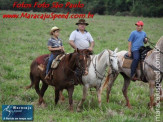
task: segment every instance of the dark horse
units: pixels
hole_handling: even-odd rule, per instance
[[[37,58],[33,61],[30,67],[30,73],[31,85],[27,86],[26,88],[28,89],[32,87],[34,84],[36,92],[39,96],[39,105],[43,104],[44,106],[45,104],[45,102],[43,98],[44,94],[48,87],[48,85],[51,85],[55,87],[55,104],[57,104],[59,99],[59,92],[63,90],[63,89],[67,89],[69,98],[69,107],[72,112],[73,110],[73,102],[72,97],[74,89],[74,82],[76,82],[76,78],[77,80],[75,73],[76,68],[80,69],[83,73],[82,75],[86,75],[88,73],[87,69],[87,60],[91,57],[89,56],[91,52],[89,50],[85,49],[86,50],[78,50],[73,53],[67,54],[66,54],[60,62],[57,68],[55,69],[51,69],[52,73],[52,77],[51,84],[47,84],[47,82],[45,79],[45,71],[46,70],[42,71],[38,68]],[[40,91],[39,86],[40,80],[41,80],[43,84]],[[44,58],[41,59],[43,60],[49,56],[47,55],[43,55]]]

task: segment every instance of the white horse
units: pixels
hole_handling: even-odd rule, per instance
[[[89,71],[88,75],[82,77],[83,85],[83,95],[82,99],[79,103],[77,108],[77,112],[78,111],[82,110],[80,109],[83,104],[84,100],[85,101],[87,94],[89,88],[95,87],[96,89],[98,98],[99,106],[101,106],[101,95],[103,80],[105,73],[105,71],[108,65],[113,70],[118,71],[118,66],[117,62],[118,64],[117,55],[116,53],[118,49],[117,47],[114,52],[110,50],[105,50],[99,54],[95,55],[92,55],[91,58],[91,62],[89,67]]]
[[[150,96],[150,101],[149,105],[150,109],[153,109],[153,105],[155,105],[154,100],[154,87],[160,85],[160,99],[162,102],[163,98],[161,86],[161,82],[163,78],[163,43],[163,37],[161,37],[157,43],[155,47],[157,48],[155,49],[155,48],[153,49],[151,54],[147,57],[146,57],[144,61],[147,63],[144,63],[143,73],[145,77],[149,84]],[[127,95],[128,86],[130,85],[130,74],[131,70],[126,68],[123,68],[122,65],[124,55],[128,52],[126,51],[121,51],[117,53],[118,59],[118,66],[119,72],[114,75],[107,76],[107,77],[104,84],[103,83],[103,87],[104,89],[107,84],[107,102],[109,102],[109,95],[113,84],[120,72],[124,79],[124,85],[122,91],[124,96],[126,100],[126,105],[128,108],[132,108],[131,107],[128,96]],[[155,82],[157,81],[159,76],[156,76],[156,74],[155,69],[156,71],[157,69],[159,73],[160,72],[160,80],[158,84]],[[141,82],[141,71],[137,69],[136,74],[137,72],[137,76]],[[160,69],[158,70],[157,67],[157,63],[156,63],[159,57],[160,57],[158,64],[159,62],[160,64]],[[155,50],[158,49],[161,51],[159,51]],[[111,73],[111,70],[110,71]]]

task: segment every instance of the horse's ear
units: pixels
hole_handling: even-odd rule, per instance
[[[114,51],[114,53],[117,53],[118,52],[118,48],[117,47]]]
[[[85,50],[86,55],[92,55],[93,53],[93,51],[91,51],[88,49]]]
[[[77,47],[76,52],[79,53],[79,49]]]

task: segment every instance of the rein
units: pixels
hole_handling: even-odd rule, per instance
[[[152,65],[151,65],[145,61],[143,62],[146,64],[154,70],[158,71],[163,74],[163,71],[162,71],[154,66]]]
[[[155,45],[155,44],[148,40],[149,44],[158,51],[163,54],[162,50],[161,52],[160,49],[156,48]],[[148,37],[148,39],[149,39],[149,38]]]
[[[146,64],[154,70],[158,71],[163,74],[163,71],[162,71],[154,66],[152,65],[151,65],[144,60],[145,65]],[[158,51],[163,54],[162,50],[161,52],[160,49],[156,48],[154,43],[150,41],[149,42],[149,37],[148,40],[148,41],[150,45]]]

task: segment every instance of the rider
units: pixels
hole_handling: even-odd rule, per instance
[[[88,50],[93,51],[94,43],[94,41],[91,35],[88,31],[85,30],[86,26],[90,25],[84,20],[86,19],[81,19],[75,24],[78,25],[78,29],[74,30],[71,34],[69,38],[69,43],[71,46],[72,47],[76,50],[77,48],[80,49],[90,49]]]
[[[50,33],[51,37],[48,41],[48,45],[47,43],[49,51],[51,52],[48,62],[46,69],[46,75],[45,79],[49,79],[48,73],[50,69],[53,59],[54,59],[62,52],[64,52],[64,48],[62,44],[62,40],[58,37],[60,33],[60,29],[57,27],[55,26],[51,28],[51,32]]]
[[[133,57],[133,61],[131,65],[131,74],[130,76],[133,81],[139,80],[138,79],[138,77],[137,79],[135,75],[136,73],[136,69],[138,65],[140,57],[139,47],[140,48],[142,46],[144,46],[144,42],[146,44],[148,40],[148,39],[145,32],[143,31],[142,31],[144,23],[142,22],[144,21],[139,21],[135,24],[136,26],[136,30],[131,32],[130,36],[128,40],[129,41],[128,44],[128,55],[129,57]]]
[[[95,44],[93,39],[91,35],[88,31],[85,30],[86,26],[90,25],[84,20],[86,19],[80,19],[76,24],[78,27],[78,29],[74,30],[71,34],[69,38],[69,42],[70,46],[76,50],[77,50],[78,47],[79,50],[86,49],[90,50],[92,53]],[[82,81],[82,72],[77,68],[75,72],[79,79],[78,81]]]

